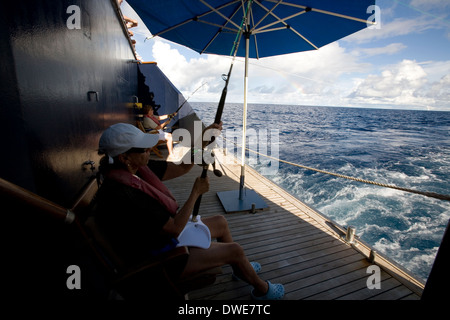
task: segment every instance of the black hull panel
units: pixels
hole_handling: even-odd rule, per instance
[[[0,177],[65,207],[70,208],[75,199],[96,171],[100,157],[97,153],[99,136],[106,127],[117,122],[135,122],[132,107],[138,87],[138,69],[132,47],[115,0],[27,0],[2,3],[0,18],[0,136],[2,151],[0,163]],[[106,297],[101,275],[86,251],[86,246],[75,225],[65,225],[4,194],[0,194],[4,231],[4,272],[6,283],[5,291],[8,297],[16,301],[29,302],[37,300],[62,299],[69,297]],[[71,265],[78,265],[81,269],[81,290],[69,290],[66,284],[69,275],[66,269]],[[81,20],[80,29],[69,29],[66,24],[73,12],[67,10],[70,5],[79,6]],[[85,161],[95,161],[95,170],[91,171],[91,165],[82,166]]]
[[[92,173],[89,165],[85,168],[81,165],[86,161],[98,161],[97,149],[98,139],[103,129],[116,122],[130,122],[132,118],[130,106],[137,94],[137,65],[131,61],[135,59],[133,51],[126,36],[114,0],[80,1],[29,0],[17,2],[10,1],[0,20],[1,54],[2,67],[0,93],[1,108],[0,133],[4,154],[0,161],[0,176],[64,206],[69,206]],[[80,7],[81,29],[69,29],[66,25],[72,14],[66,11],[71,4]]]

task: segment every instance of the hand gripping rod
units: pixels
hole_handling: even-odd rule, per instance
[[[227,89],[232,70],[233,66],[233,63],[232,63],[229,70],[228,74],[226,77],[225,81],[225,85],[222,91],[221,97],[219,103],[216,113],[215,119],[214,123],[219,124],[220,124],[227,93]],[[198,215],[202,197],[202,195],[200,195],[197,199],[195,204],[194,207],[192,217],[192,221],[197,221],[197,215]],[[202,164],[203,170],[201,176],[201,178],[206,178],[209,166],[210,165],[204,162],[203,155],[202,156]],[[215,137],[213,136],[207,145],[212,144],[210,143],[214,142]]]
[[[232,70],[237,53],[243,32],[243,27],[245,22],[245,18],[250,6],[250,2],[241,23],[239,31],[236,36],[233,46],[231,50],[230,56],[233,55],[233,59],[228,73],[225,80],[225,85],[223,89],[217,110],[214,123],[220,124],[227,93],[227,89],[231,75]],[[197,199],[194,207],[192,217],[192,221],[197,221],[197,215],[198,215],[202,197],[201,194]],[[202,164],[203,170],[200,178],[206,178],[209,164],[205,163],[202,153]],[[215,137],[212,137],[208,145],[214,141]]]

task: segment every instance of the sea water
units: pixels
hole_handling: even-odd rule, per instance
[[[419,111],[357,108],[248,104],[247,128],[260,129],[278,129],[279,158],[290,162],[358,178],[428,192],[450,194],[450,112]],[[450,217],[450,202],[387,188],[361,183],[307,170],[280,162],[276,175],[266,176],[307,204],[344,227],[350,225],[356,227],[356,233],[362,240],[424,280],[428,277],[444,232]],[[226,104],[222,118],[225,132],[229,130],[239,131],[242,126],[242,104]],[[206,124],[212,123],[218,103],[189,103]],[[262,160],[252,166],[260,172],[268,161]]]

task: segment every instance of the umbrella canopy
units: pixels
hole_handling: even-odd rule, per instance
[[[248,32],[250,37],[248,54],[250,58],[259,58],[317,49],[362,29],[373,22],[372,15],[375,0],[233,0],[127,0],[139,15],[154,36],[159,36],[190,48],[200,53],[210,53],[229,56],[239,32],[249,3],[251,4],[244,32]],[[237,52],[237,56],[245,56],[245,43],[241,42]]]

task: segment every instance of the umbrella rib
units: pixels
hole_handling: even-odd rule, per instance
[[[266,13],[258,22],[259,23],[254,24],[252,31],[253,32],[262,21],[279,5],[282,1],[283,0],[278,0],[278,2],[268,11]],[[255,0],[255,4],[256,3],[261,6],[262,6],[259,2]]]
[[[259,29],[255,30],[257,32],[261,31],[267,28],[279,23],[283,23],[286,27],[288,25],[286,22],[286,20],[288,20],[303,14],[307,12],[306,11],[302,11],[297,13],[282,19],[277,16],[272,12],[268,13],[271,15],[277,18],[279,20],[274,22],[273,22],[264,26]]]
[[[310,7],[292,3],[286,2],[281,2],[280,4],[284,5],[298,8],[305,9],[309,8],[312,11],[328,15],[336,16],[337,17],[355,21],[364,23],[366,24],[367,23],[367,19],[363,19],[350,16],[337,13],[333,12]],[[266,0],[266,1],[274,3],[278,3],[280,1],[278,0]]]
[[[293,31],[296,34],[309,44],[315,49],[318,50],[319,48],[310,41],[300,33],[296,30],[294,28],[290,27],[289,30]]]
[[[351,20],[364,23],[365,24],[367,24],[368,20],[366,19],[362,19],[345,15],[332,12],[319,9],[312,8],[312,11],[317,12],[324,14],[333,16],[349,20]]]
[[[173,30],[186,24],[190,22],[195,20],[195,18],[190,18],[178,24],[163,30],[155,34],[151,34],[153,35],[149,38],[153,38],[159,36],[161,36],[160,35]]]
[[[269,15],[271,15],[277,19],[278,20],[269,24],[265,25],[258,29],[256,29],[256,24],[252,30],[253,32],[257,31],[256,32],[262,31],[262,30],[272,26],[279,23],[283,23],[286,27],[288,25],[285,21],[306,13],[306,10],[301,11],[290,16],[286,17],[282,19],[277,16],[273,13],[273,11],[278,4],[285,4],[280,1],[270,10],[266,7],[256,0],[255,0],[255,4],[256,2],[262,9],[266,11],[266,15],[258,22],[258,24]]]
[[[217,9],[213,7],[209,4],[203,0],[200,0],[204,5],[211,9],[212,12],[214,12],[220,16],[227,21],[228,21],[232,24],[239,30],[240,28],[235,22],[231,20],[219,11],[219,9],[223,7],[217,8]],[[234,1],[236,2],[240,1],[238,0]]]
[[[300,37],[301,38],[315,49],[317,50],[319,48],[315,45],[305,37],[299,32],[290,26],[284,21],[300,15],[306,13],[307,11],[306,9],[283,19],[280,18],[256,0],[254,1],[271,15],[279,21],[275,22],[262,27],[262,28],[253,31],[253,34],[264,31],[266,28],[278,23],[280,23],[284,24],[285,28],[290,30]],[[272,29],[275,30],[279,30],[278,28],[276,29]],[[265,30],[268,31],[270,30]]]
[[[241,1],[239,0],[235,0],[235,1],[228,3],[225,4],[216,8],[209,7],[213,9],[192,18],[190,18],[177,24],[166,29],[162,30],[155,34],[152,34],[152,38],[173,30],[186,24],[193,21],[198,21],[199,19],[200,18],[210,14],[210,13],[215,12],[235,3]]]
[[[219,29],[216,33],[203,49],[202,49],[200,53],[203,54],[214,40],[216,39],[223,30],[224,29],[230,30],[234,32],[235,30],[228,27],[226,27],[226,26],[240,9],[240,5],[232,14],[229,19],[225,21],[225,22],[222,26],[218,25]],[[241,32],[240,31],[240,29],[235,32],[237,33]],[[199,21],[202,22],[204,21]]]
[[[284,27],[280,27],[268,29],[262,29],[256,30],[256,31],[251,34],[253,35],[259,34],[261,33],[277,31],[289,29],[288,28],[287,26],[282,26]]]
[[[255,34],[253,34],[255,45],[256,58],[259,59],[259,52],[258,47],[257,38]],[[254,26],[254,20],[253,11],[252,10],[250,11],[251,19]],[[253,31],[250,31],[250,35],[252,32]]]
[[[196,20],[196,22],[197,22],[209,25],[220,28],[221,29],[225,29],[234,33],[238,32],[240,30],[238,30],[225,26],[226,25],[228,21],[223,25],[218,24],[211,22],[203,20]]]

